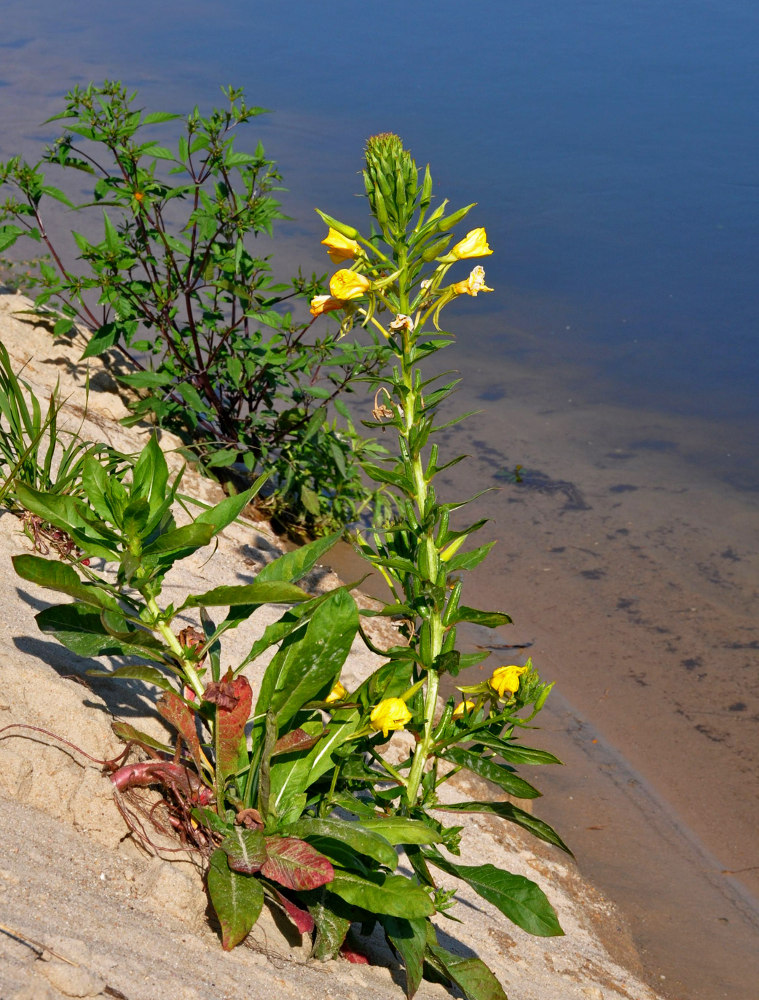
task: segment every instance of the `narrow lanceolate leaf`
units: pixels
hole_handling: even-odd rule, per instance
[[[203,594],[189,596],[182,607],[194,607],[198,606],[209,607],[217,606],[260,605],[268,603],[294,603],[308,599],[309,595],[299,588],[292,584],[275,580],[238,586],[223,586],[215,588]]]
[[[254,874],[260,871],[267,859],[267,853],[264,835],[260,830],[252,830],[235,827],[231,833],[221,842],[221,848],[226,854],[229,867],[238,872],[245,874]]]
[[[310,735],[301,728],[297,728],[281,736],[277,741],[272,751],[272,756],[310,749],[316,745],[327,733],[326,729],[315,735]]]
[[[261,869],[263,875],[291,889],[300,890],[313,889],[332,882],[335,874],[333,867],[329,860],[304,841],[290,837],[265,837],[267,859]]]
[[[268,474],[263,474],[257,478],[253,485],[248,490],[227,497],[215,506],[205,510],[195,519],[195,523],[211,524],[214,534],[222,530],[235,520],[240,514],[248,503],[256,496],[261,487],[268,477]]]
[[[442,755],[444,759],[466,768],[481,777],[494,783],[508,793],[518,798],[530,799],[538,797],[542,794],[535,788],[508,768],[490,759],[484,759],[477,754],[458,747],[452,747]]]
[[[119,721],[114,721],[111,726],[112,730],[117,737],[125,742],[131,741],[136,741],[150,748],[169,754],[173,754],[173,748],[166,744],[156,740],[152,737],[144,733],[127,723]]]
[[[156,706],[159,712],[178,732],[191,754],[196,765],[200,771],[202,756],[200,744],[196,729],[196,719],[195,715],[185,702],[173,691],[168,691],[157,700]]]
[[[300,579],[309,572],[324,555],[334,546],[341,536],[337,533],[313,541],[281,556],[264,567],[256,577],[256,582],[277,581],[291,582]]]
[[[367,856],[393,870],[397,867],[398,858],[394,849],[388,841],[378,833],[367,830],[360,823],[330,818],[303,817],[288,828],[287,832],[302,838],[317,837],[344,843],[358,853]]]
[[[370,819],[363,819],[361,824],[365,829],[379,834],[393,845],[408,844],[432,844],[442,842],[442,838],[438,832],[422,821],[400,817],[389,816]]]
[[[359,877],[349,871],[335,871],[334,881],[329,884],[329,890],[351,905],[363,908],[371,913],[415,919],[433,915],[434,907],[428,894],[420,887],[404,876],[389,875],[385,876],[377,874],[371,880]]]
[[[240,874],[229,868],[225,851],[218,849],[211,855],[207,879],[209,896],[222,928],[222,945],[225,950],[230,950],[242,941],[248,934],[260,915],[264,899],[262,887],[254,876]]]
[[[465,801],[456,803],[444,804],[437,803],[435,809],[457,812],[469,812],[490,813],[501,817],[520,826],[542,840],[558,847],[573,857],[572,852],[550,825],[509,802],[496,801],[492,802]]]
[[[215,701],[217,707],[215,740],[216,750],[216,765],[223,778],[236,772],[242,743],[245,737],[245,728],[249,718],[252,704],[252,689],[244,674],[229,680],[229,672],[225,679],[208,687],[205,693],[206,699]]]
[[[422,980],[424,959],[427,942],[427,921],[423,919],[411,920],[387,916],[382,916],[381,922],[388,940],[392,946],[400,955],[406,971],[406,995],[411,1000],[418,989]]]
[[[483,898],[490,902],[522,929],[536,936],[554,936],[563,935],[556,913],[541,889],[529,879],[501,870],[490,864],[471,866],[454,864],[446,860],[436,851],[425,851],[425,858],[440,869],[463,880]]]
[[[82,582],[73,567],[57,561],[49,560],[33,555],[24,554],[12,557],[13,565],[19,576],[42,587],[64,593],[87,605],[119,611],[119,605],[115,598],[95,585]]]
[[[324,899],[309,905],[308,909],[314,921],[316,928],[316,935],[312,954],[315,959],[325,961],[335,958],[344,940],[351,923],[349,907],[339,898],[326,893]]]
[[[463,993],[467,1000],[508,1000],[507,995],[496,977],[483,961],[475,957],[466,958],[452,953],[437,944],[428,944],[425,958],[433,968],[453,982]]]
[[[53,635],[64,646],[82,656],[89,657],[104,655],[128,655],[162,659],[162,646],[149,631],[135,630],[113,635],[103,623],[100,610],[86,604],[72,603],[46,608],[35,616],[38,626],[42,632]]]
[[[112,679],[135,679],[152,684],[161,689],[168,691],[173,690],[170,682],[158,669],[145,665],[134,664],[136,665],[128,665],[110,670],[89,669],[85,672],[90,676]]]

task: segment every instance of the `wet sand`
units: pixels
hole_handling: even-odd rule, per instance
[[[495,632],[475,628],[465,638],[471,645],[502,646],[481,671],[531,655],[542,676],[557,683],[533,744],[554,750],[568,765],[531,774],[545,795],[534,811],[556,826],[575,851],[580,868],[625,910],[652,984],[676,1000],[754,1000],[759,979],[759,654],[759,537],[756,496],[733,489],[688,459],[694,453],[720,455],[719,429],[689,421],[558,398],[548,379],[510,367],[511,397],[497,366],[487,368],[466,357],[464,387],[454,403],[457,411],[479,406],[482,412],[450,433],[444,451],[470,454],[444,486],[445,499],[459,499],[487,485],[500,488],[467,510],[466,519],[492,517],[478,540],[499,539],[489,559],[469,578],[467,604],[511,613],[515,624]],[[524,467],[520,484],[507,474],[518,462]]]

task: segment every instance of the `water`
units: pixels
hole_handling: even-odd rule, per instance
[[[222,13],[197,0],[62,9],[50,0],[5,0],[0,48],[0,159],[21,151],[32,158],[56,130],[37,124],[60,109],[62,96],[73,84],[118,77],[138,90],[145,106],[179,112],[217,102],[222,82],[244,87],[249,100],[276,111],[240,134],[241,148],[261,137],[291,188],[284,205],[295,221],[281,229],[285,261],[327,271],[314,205],[360,226],[366,219],[358,174],[365,137],[385,129],[399,132],[420,163],[431,162],[437,193],[457,206],[478,200],[470,225],[485,225],[495,253],[484,262],[494,294],[458,303],[445,314],[459,338],[453,359],[464,375],[461,410],[481,406],[485,414],[451,443],[475,455],[472,482],[450,483],[455,496],[498,481],[493,474],[518,462],[579,486],[589,509],[567,512],[561,494],[523,494],[511,487],[482,501],[502,537],[470,603],[512,611],[537,660],[575,710],[656,789],[673,816],[717,858],[710,875],[718,900],[708,905],[684,876],[680,913],[646,859],[665,856],[660,841],[633,843],[619,799],[593,785],[592,745],[567,755],[573,766],[553,780],[549,819],[571,832],[581,863],[628,909],[649,970],[663,970],[689,997],[715,1000],[728,977],[750,967],[752,926],[739,938],[737,918],[722,897],[721,869],[752,871],[759,810],[748,792],[757,778],[756,585],[759,556],[755,511],[759,481],[759,353],[756,349],[759,209],[758,94],[759,7],[747,0],[480,0],[464,6],[449,0],[364,4],[299,0],[277,4],[227,0]],[[694,954],[692,941],[715,940],[712,914],[732,921],[717,947]],[[561,798],[571,782],[582,785],[583,808]],[[623,790],[627,772],[608,762],[604,770]],[[605,835],[595,819],[601,801],[612,817]],[[550,738],[564,739],[566,724],[548,720]]]
[[[496,333],[506,325],[529,331],[539,342],[536,350],[501,335],[502,355],[550,349],[552,359],[580,366],[588,398],[725,421],[729,435],[759,417],[759,353],[755,349],[759,215],[758,109],[755,55],[759,41],[759,8],[748,0],[603,3],[598,0],[481,0],[466,9],[449,0],[357,4],[343,0],[264,4],[230,0],[221,16],[200,2],[137,3],[68,11],[62,23],[59,4],[6,2],[0,98],[9,103],[0,148],[5,156],[41,133],[35,122],[58,107],[57,97],[74,82],[116,76],[139,88],[146,104],[182,110],[195,102],[208,106],[224,82],[243,85],[250,99],[277,112],[259,129],[284,168],[298,227],[313,237],[321,231],[310,211],[314,203],[361,221],[364,207],[355,201],[362,141],[368,134],[388,128],[401,134],[420,162],[431,161],[439,192],[456,204],[479,200],[472,222],[486,225],[496,252],[488,262],[488,278],[499,292],[485,307]]]

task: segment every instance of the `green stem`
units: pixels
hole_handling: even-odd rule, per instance
[[[194,665],[189,662],[186,656],[186,652],[164,619],[161,611],[153,597],[146,597],[146,605],[153,616],[155,627],[173,653],[179,661],[187,682],[197,696],[202,700],[204,693],[204,689],[201,681],[197,674]]]

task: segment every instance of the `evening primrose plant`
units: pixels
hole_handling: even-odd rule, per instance
[[[566,851],[564,843],[549,826],[510,801],[440,801],[439,787],[461,770],[470,771],[516,799],[534,799],[540,792],[514,772],[514,765],[557,763],[552,754],[520,745],[518,737],[544,704],[551,686],[543,683],[531,663],[502,665],[483,683],[460,686],[464,700],[449,698],[441,712],[439,697],[441,678],[478,663],[489,654],[462,654],[457,645],[457,626],[463,622],[494,628],[512,621],[504,612],[476,610],[462,603],[462,572],[476,567],[487,555],[492,543],[469,549],[466,543],[485,521],[455,528],[451,517],[471,501],[444,502],[437,497],[434,479],[462,457],[442,462],[435,436],[464,418],[449,416],[448,403],[457,382],[444,376],[427,377],[422,369],[430,357],[450,344],[452,336],[439,330],[442,309],[460,296],[490,292],[481,263],[460,277],[460,265],[492,254],[485,228],[474,228],[457,240],[453,232],[474,206],[447,213],[447,201],[432,209],[432,179],[428,166],[420,182],[417,166],[397,135],[383,134],[368,140],[363,178],[373,223],[367,234],[319,211],[329,230],[323,242],[332,261],[342,266],[330,277],[330,294],[312,299],[311,314],[336,313],[343,335],[355,326],[377,332],[392,350],[393,370],[371,380],[375,391],[370,427],[394,432],[397,458],[387,465],[364,464],[365,473],[395,494],[399,516],[384,530],[356,536],[356,547],[385,580],[393,597],[379,613],[397,620],[403,642],[383,652],[388,661],[372,683],[384,696],[370,711],[369,726],[378,735],[365,746],[389,787],[368,786],[362,797],[406,817],[437,825],[442,843],[430,845],[403,845],[418,884],[432,893],[440,911],[446,911],[452,900],[443,897],[431,870],[437,869],[463,880],[526,931],[544,936],[562,933],[554,911],[538,886],[489,864],[471,866],[452,861],[444,852],[459,854],[459,830],[432,819],[432,811],[495,813]],[[423,964],[414,966],[414,955],[385,929],[390,942],[406,963],[409,984],[426,963],[473,998],[503,996],[501,988],[481,962],[472,978],[459,976],[450,956],[443,960],[432,923],[423,931],[411,920],[405,924],[405,934],[417,943]],[[406,729],[414,742],[391,767],[377,750],[394,732]]]

